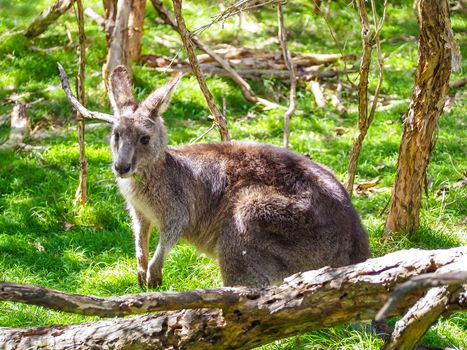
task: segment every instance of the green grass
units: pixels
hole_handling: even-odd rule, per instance
[[[86,133],[88,163],[89,203],[82,208],[72,205],[78,183],[79,161],[75,130],[33,144],[48,147],[42,151],[0,153],[0,280],[36,284],[65,291],[104,296],[138,293],[134,247],[129,219],[109,168],[111,160],[107,143],[108,128],[100,128]],[[412,237],[398,236],[391,242],[382,242],[385,214],[381,214],[390,198],[402,129],[402,116],[408,107],[404,105],[378,113],[364,143],[356,181],[381,177],[376,192],[353,198],[368,232],[373,256],[379,256],[395,250],[416,247],[430,249],[451,247],[466,244],[466,187],[454,187],[455,183],[466,176],[466,119],[465,92],[459,91],[455,106],[440,119],[436,145],[428,171],[428,196],[424,196],[420,228]],[[21,2],[0,0],[0,114],[10,114],[12,106],[6,99],[13,93],[33,93],[26,101],[42,100],[28,107],[34,126],[46,128],[56,125],[73,126],[70,107],[61,90],[44,91],[47,87],[59,83],[55,62],[61,62],[70,74],[77,72],[77,51],[60,49],[38,52],[32,47],[51,48],[67,44],[66,27],[71,31],[73,39],[77,41],[77,27],[73,12],[67,13],[39,38],[29,41],[19,33],[49,1],[41,0],[25,5]],[[357,119],[355,90],[349,82],[357,83],[358,76],[353,74],[341,80],[347,87],[342,92],[343,102],[349,112],[341,115],[333,108],[318,109],[309,90],[303,84],[298,87],[297,112],[291,122],[290,148],[330,167],[343,181]],[[360,30],[354,9],[345,1],[333,1],[329,21],[338,36],[335,44],[323,19],[313,14],[310,1],[289,1],[285,7],[291,49],[296,51],[323,53],[339,52],[360,54]],[[397,0],[389,10],[382,36],[386,71],[381,94],[410,99],[417,60],[417,43],[418,27],[410,5]],[[224,98],[230,131],[234,139],[246,139],[280,145],[282,141],[283,110],[264,110],[245,101],[236,85],[229,79],[210,77],[207,82],[219,104]],[[207,130],[211,124],[205,102],[195,79],[188,75],[182,81],[165,116],[171,145],[186,144]],[[221,280],[217,264],[182,242],[169,254],[164,273],[164,283],[158,290],[182,290],[220,286]],[[211,44],[236,41],[241,45],[279,50],[277,43],[266,39],[276,35],[274,8],[244,14],[243,31],[237,32],[238,21],[234,18],[204,31],[200,37]],[[340,326],[276,342],[262,349],[378,349],[382,342],[370,332],[350,326]],[[100,72],[106,54],[104,34],[89,20],[85,26],[89,40],[86,86],[89,109],[110,110],[102,84]],[[25,305],[1,302],[0,307],[0,326],[21,327],[63,323],[68,324],[95,319]],[[184,56],[179,39],[170,28],[157,22],[154,8],[148,3],[142,52]],[[424,343],[442,347],[467,348],[467,316],[459,313],[438,321],[424,338]],[[185,10],[188,27],[196,28],[208,22],[218,10],[217,2],[207,1],[186,1]],[[140,99],[168,78],[135,63],[134,68],[135,92]],[[250,81],[257,94],[284,105],[287,103],[288,85],[273,79]],[[456,38],[461,42],[466,40],[465,19],[458,13],[452,13],[452,20]],[[376,87],[376,57],[373,57],[370,90]],[[158,35],[171,38],[169,46],[163,47],[153,39]],[[326,94],[332,93],[337,80],[329,80],[323,84]],[[84,3],[102,14],[100,1],[92,0]],[[218,134],[213,130],[202,141],[218,141]],[[0,131],[0,140],[7,137],[9,130],[4,126]],[[461,71],[452,77],[459,78],[467,68],[464,59]],[[347,131],[339,137],[335,131],[338,126]],[[155,247],[158,235],[155,231],[151,246]],[[357,59],[346,66],[359,66]],[[467,53],[463,44],[464,58]]]

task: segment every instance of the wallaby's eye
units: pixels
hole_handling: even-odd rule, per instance
[[[118,142],[120,137],[119,131],[118,133],[117,130],[114,134],[115,142]]]
[[[140,139],[141,144],[146,145],[148,144],[150,140],[150,136],[142,136]]]

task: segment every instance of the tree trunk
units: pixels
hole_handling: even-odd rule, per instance
[[[75,0],[58,0],[48,8],[42,11],[39,16],[35,18],[35,19],[24,31],[25,36],[31,39],[36,37],[41,34],[53,23],[71,7],[74,1]]]
[[[116,298],[99,298],[59,292],[32,286],[0,283],[0,300],[18,301],[81,314],[105,316],[115,316],[187,308],[185,310],[66,326],[50,326],[26,329],[0,328],[0,342],[4,349],[20,348],[67,349],[111,348],[116,349],[249,349],[284,337],[345,323],[372,319],[397,285],[415,276],[426,274],[434,275],[463,270],[467,264],[467,247],[443,250],[425,251],[414,249],[396,252],[355,265],[338,268],[325,267],[319,270],[300,273],[287,278],[281,286],[254,290],[246,288],[222,288],[181,292],[147,293]],[[450,286],[450,293],[445,300],[446,311],[466,309],[465,299],[459,298],[460,293],[465,293],[461,286],[467,281],[460,280]],[[389,316],[400,315],[420,298],[421,294],[419,289],[406,294],[390,312]]]
[[[115,19],[115,22],[110,39],[106,63],[103,68],[103,78],[106,83],[111,72],[119,65],[124,65],[131,73],[131,68],[129,52],[129,46],[128,25],[131,7],[131,2],[128,0],[118,0]]]
[[[144,22],[144,18],[146,6],[146,0],[132,0],[128,26],[129,46],[129,53],[130,59],[135,61],[139,59],[140,54],[141,50],[141,39],[143,34]]]
[[[104,14],[104,25],[106,37],[107,46],[109,49],[113,31],[115,26],[115,21],[117,13],[117,0],[103,0]]]
[[[455,47],[450,22],[448,4],[448,0],[419,0],[418,5],[418,13],[420,29],[419,52],[419,63],[416,71],[415,82],[412,98],[407,115],[404,121],[404,129],[398,159],[396,177],[391,200],[389,214],[386,223],[386,232],[414,232],[419,226],[419,214],[421,206],[423,184],[431,153],[434,146],[433,136],[436,129],[438,119],[442,113],[449,87],[449,79],[451,71],[451,48]]]
[[[80,169],[79,184],[75,196],[75,204],[78,203],[84,205],[87,201],[87,161],[85,151],[85,125],[84,116],[75,110],[78,121],[77,129],[80,160]],[[76,89],[78,101],[85,106],[85,78],[86,56],[86,45],[85,43],[86,39],[84,27],[84,12],[82,2],[81,0],[76,0],[78,12],[79,42],[79,70],[76,82]]]

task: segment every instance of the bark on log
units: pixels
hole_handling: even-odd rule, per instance
[[[243,288],[222,288],[175,293],[148,293],[118,298],[100,298],[66,294],[28,286],[22,286],[0,283],[0,299],[31,303],[77,313],[112,316],[186,308],[192,309],[68,326],[50,326],[26,329],[0,328],[0,343],[4,349],[38,347],[58,350],[68,348],[78,349],[101,348],[124,349],[223,349],[230,348],[247,349],[299,333],[356,321],[372,319],[396,285],[418,275],[429,273],[441,273],[463,270],[467,264],[467,246],[443,250],[424,251],[415,249],[396,252],[355,265],[333,269],[329,267],[297,274],[287,278],[281,286],[255,290]],[[420,298],[420,291],[415,291],[406,295],[388,316],[400,315]],[[467,305],[459,303],[458,297],[463,287],[457,286],[447,301],[447,310],[456,310]]]
[[[386,232],[400,232],[413,233],[419,226],[419,216],[421,205],[423,187],[426,171],[434,144],[433,136],[437,126],[437,122],[442,113],[449,88],[449,81],[451,70],[452,49],[456,47],[450,23],[448,0],[421,0],[418,5],[420,31],[419,50],[419,61],[416,72],[414,88],[411,101],[407,115],[404,121],[404,129],[399,154],[396,173],[396,178],[392,194],[389,213],[386,223]]]
[[[412,307],[403,318],[397,322],[389,340],[382,349],[385,350],[412,350],[416,348],[417,344],[432,324],[445,310],[449,302],[450,297],[450,293],[446,287],[438,287],[431,290]]]
[[[24,30],[24,35],[31,39],[36,37],[43,33],[46,29],[68,10],[73,4],[74,0],[57,0],[54,4],[49,7],[41,12],[39,16],[35,18],[33,22]]]

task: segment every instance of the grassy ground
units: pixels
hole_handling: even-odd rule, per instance
[[[109,167],[111,161],[107,141],[108,128],[99,128],[86,134],[89,169],[89,203],[83,208],[74,207],[73,200],[78,181],[79,164],[75,130],[33,144],[47,146],[46,150],[17,153],[7,152],[0,154],[0,280],[37,284],[66,291],[106,296],[140,292],[136,277],[136,264],[130,224]],[[354,197],[354,202],[368,231],[373,255],[378,256],[394,250],[412,247],[443,248],[466,244],[466,188],[453,185],[466,176],[466,106],[461,102],[466,93],[459,91],[457,101],[450,112],[444,114],[440,120],[436,146],[428,171],[428,195],[424,197],[420,230],[410,238],[398,236],[391,242],[382,242],[381,238],[385,216],[382,212],[388,201],[393,180],[406,104],[378,113],[365,141],[356,181],[381,177],[377,192]],[[62,62],[68,72],[77,72],[77,50],[63,50],[60,46],[68,44],[67,28],[77,42],[77,28],[73,12],[68,13],[39,38],[29,41],[18,34],[49,1],[24,2],[0,0],[0,114],[9,114],[13,106],[5,101],[13,93],[33,93],[26,101],[44,99],[28,108],[35,127],[49,128],[55,125],[73,125],[70,108],[61,90],[42,91],[57,82],[56,61]],[[331,107],[324,109],[317,108],[308,89],[302,84],[298,91],[298,110],[291,123],[291,148],[329,166],[343,181],[356,122],[355,88],[343,89],[343,102],[349,112],[341,115]],[[343,1],[332,2],[330,23],[336,32],[337,45],[333,40],[323,19],[312,14],[310,1],[289,1],[285,7],[291,48],[297,51],[323,53],[340,52],[360,54],[359,28],[354,9]],[[381,94],[399,99],[410,98],[417,59],[417,24],[410,6],[396,0],[390,9],[382,35],[386,64],[386,75]],[[253,140],[280,145],[282,138],[282,110],[265,110],[245,102],[238,88],[230,80],[212,77],[207,81],[218,101],[225,99],[229,125],[233,138]],[[212,122],[194,77],[185,77],[176,92],[171,106],[165,115],[172,145],[188,143],[209,128]],[[164,285],[158,290],[184,290],[222,285],[217,264],[197,253],[193,247],[181,242],[169,255],[164,272]],[[244,15],[241,33],[237,31],[236,19],[203,32],[202,38],[213,44],[236,41],[245,46],[278,49],[277,42],[268,38],[275,36],[275,12],[272,8]],[[268,345],[263,349],[377,349],[382,343],[372,333],[345,326],[312,333]],[[95,24],[87,22],[87,35],[90,41],[86,84],[89,108],[109,111],[100,75],[106,52],[104,35]],[[0,326],[20,327],[59,323],[81,322],[92,318],[66,314],[37,307],[0,302]],[[459,313],[439,321],[424,338],[424,343],[441,347],[467,348],[467,316]],[[179,40],[170,28],[157,22],[155,11],[148,2],[143,53],[182,54]],[[188,26],[193,29],[207,22],[219,9],[216,1],[188,2],[184,5]],[[136,91],[141,98],[168,77],[136,64],[134,68]],[[288,88],[282,82],[272,79],[251,81],[255,90],[262,96],[285,105]],[[456,38],[461,41],[466,39],[466,23],[459,13],[454,13],[452,20]],[[102,14],[100,0],[84,2]],[[217,132],[210,132],[202,142],[217,141]],[[331,94],[335,81],[324,83],[325,94]],[[163,47],[157,43],[156,37],[164,37],[169,44]],[[0,139],[7,137],[9,129],[4,127],[0,129]],[[375,87],[376,68],[374,64],[371,88]],[[335,128],[344,128],[344,133],[338,137]],[[355,83],[359,78],[352,74],[348,80]],[[344,86],[352,85],[343,77]],[[38,51],[35,47],[51,50]]]

